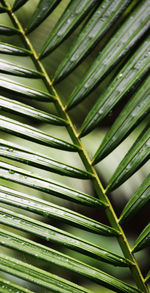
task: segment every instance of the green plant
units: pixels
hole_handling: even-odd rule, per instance
[[[92,292],[84,284],[78,285],[78,277],[91,280],[98,284],[117,292],[148,292],[149,274],[143,275],[135,257],[137,252],[150,244],[150,227],[148,223],[131,248],[122,224],[137,214],[150,200],[150,175],[146,177],[118,217],[110,200],[110,193],[122,184],[147,162],[150,156],[150,145],[149,112],[150,108],[149,89],[150,80],[149,76],[148,1],[99,1],[84,0],[80,1],[51,0],[31,1],[19,0],[14,1],[2,0],[0,8],[0,51],[1,55],[0,66],[0,107],[2,112],[0,123],[1,136],[0,143],[0,154],[2,158],[0,170],[1,185],[0,190],[0,219],[2,226],[0,230],[0,239],[1,245],[12,250],[6,250],[0,257],[0,267],[2,271],[0,282],[0,292],[32,292],[32,286],[27,289],[15,284],[15,280],[7,281],[7,273],[44,287],[41,292]],[[108,182],[102,185],[103,178],[98,169],[97,164],[114,150],[137,126],[140,133],[137,139],[124,157]],[[129,268],[132,278],[132,284],[121,279],[98,268],[79,260],[81,254],[89,256],[97,260],[116,266]],[[98,129],[96,133],[96,140],[100,134],[100,125],[105,125],[114,108],[120,112],[101,143],[93,156],[88,154],[94,129]],[[115,238],[119,244],[123,254],[115,253],[85,239],[82,230],[101,235],[107,236],[110,241]],[[90,192],[80,192],[76,186],[72,189],[69,182],[64,185],[63,180],[68,177],[77,179],[70,183],[79,184],[84,181],[93,185],[95,196]],[[105,212],[109,223],[105,225],[99,220],[82,214],[83,207],[88,215],[89,207],[96,213]],[[63,162],[63,156],[77,154],[83,165],[75,168],[72,161],[69,166]],[[39,25],[47,18],[45,27],[52,30],[46,41],[42,41],[43,35]],[[66,77],[88,56],[89,59],[80,73],[76,70],[70,77]],[[59,52],[57,48],[70,34],[72,39],[66,45],[72,47],[66,52],[62,44]],[[53,59],[58,64],[64,52],[64,57],[51,80]],[[69,250],[60,251],[62,246],[80,252],[79,256],[69,257]],[[52,265],[50,269],[52,273],[40,268],[41,260]],[[81,76],[71,95],[72,85],[68,84],[77,78],[75,72]],[[54,15],[55,27],[51,29],[50,17],[55,13],[55,7],[58,12]],[[55,151],[51,159],[48,155],[43,155],[44,149],[47,153],[52,147]],[[67,281],[67,271],[73,272],[73,281]],[[56,219],[56,226],[53,220],[52,225],[44,223],[48,218]],[[59,174],[57,181],[51,181],[52,173]],[[80,228],[80,237],[76,236],[74,226]],[[57,22],[59,8],[65,11]],[[72,226],[70,232],[65,231],[68,226],[63,226],[62,222]],[[66,139],[62,139],[64,129],[69,135]],[[120,103],[127,100],[126,105],[120,108]],[[89,137],[88,143],[84,143],[84,136]],[[144,129],[139,126],[143,120]],[[66,91],[70,98],[64,97]],[[58,126],[53,129],[50,125]],[[23,193],[20,186],[24,186]],[[45,240],[41,245],[41,238]],[[18,254],[12,253],[15,249]],[[26,260],[27,255],[32,256]],[[80,115],[85,117],[75,118]],[[95,102],[95,94],[98,98]],[[70,111],[73,107],[76,111]]]

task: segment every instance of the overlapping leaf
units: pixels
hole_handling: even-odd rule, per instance
[[[146,247],[149,247],[150,245],[150,222],[144,229],[139,236],[135,242],[133,249],[134,252],[136,252]]]
[[[89,291],[83,288],[57,276],[33,266],[21,261],[14,258],[8,257],[1,255],[0,256],[0,267],[1,271],[3,271],[13,275],[44,287],[50,289],[54,292],[65,293],[73,292],[74,293],[79,293],[83,292],[86,293],[90,293]]]
[[[20,168],[15,167],[12,165],[1,162],[0,171],[1,171],[0,176],[0,178],[6,179],[14,182],[22,184],[29,187],[43,191],[56,196],[72,200],[73,201],[86,205],[98,207],[102,205],[103,203],[99,200],[89,195],[68,187],[59,183],[43,178],[37,175],[33,175],[32,173]]]
[[[88,172],[79,169],[62,163],[52,159],[39,154],[40,153],[33,152],[21,146],[11,143],[8,142],[4,140],[0,139],[0,156],[14,160],[39,168],[49,171],[52,171],[59,174],[69,176],[76,178],[87,179],[92,178],[92,174]]]
[[[25,116],[40,122],[42,122],[57,125],[67,125],[67,122],[63,119],[59,117],[48,113],[40,110],[31,106],[25,104],[17,101],[6,98],[7,97],[0,96],[0,107],[6,112],[11,112],[25,117]]]
[[[150,201],[150,176],[149,174],[142,184],[138,189],[132,196],[130,200],[129,200],[122,213],[120,217],[120,221],[121,223],[128,220],[128,219],[132,217],[145,205]]]
[[[96,2],[98,3],[98,1],[96,0],[91,1],[87,0],[81,0],[80,2],[80,6],[79,3],[75,0],[74,0],[70,2],[65,11],[60,18],[55,27],[48,38],[41,51],[41,57],[45,56],[55,49],[60,43],[64,41],[66,37],[70,34],[85,17],[88,12],[92,9]]]
[[[131,1],[107,1],[102,1],[102,2],[93,14],[86,23],[86,24],[82,29],[78,37],[68,52],[58,69],[55,75],[55,83],[62,79],[72,71],[92,50],[96,45],[106,34],[110,28],[112,29],[113,25],[116,29],[116,23],[119,18],[128,7],[128,13],[130,10],[129,6]],[[55,35],[48,46],[48,43],[43,54],[43,55],[50,51],[51,47],[53,44],[53,40],[55,40]],[[137,1],[135,1],[134,4],[135,5]],[[56,32],[54,31],[52,35]],[[60,33],[60,31],[57,32]]]
[[[60,220],[62,222],[66,222],[72,225],[91,232],[99,234],[112,235],[118,235],[117,231],[92,219],[84,216],[81,214],[75,212],[66,208],[59,206],[44,200],[35,198],[35,197],[30,195],[30,196],[12,189],[8,188],[4,186],[0,186],[0,196],[1,194],[0,201],[3,203],[20,208],[31,211],[35,213]],[[47,230],[43,235],[43,237],[48,237],[49,234]],[[15,217],[17,216],[15,213]]]
[[[6,93],[9,92],[7,93],[11,92],[11,93],[29,98],[31,98],[37,100],[51,102],[49,101],[54,101],[54,95],[51,93],[42,92],[38,90],[31,88],[28,87],[24,85],[20,84],[16,82],[12,82],[11,80],[1,77],[0,78],[0,89],[6,90],[5,91]]]
[[[0,24],[0,35],[8,35],[7,43],[0,41],[0,53],[5,55],[5,60],[0,60],[0,89],[2,93],[0,97],[0,106],[6,116],[0,116],[0,129],[5,133],[10,133],[14,136],[24,138],[45,146],[78,153],[88,171],[84,171],[65,164],[23,147],[21,138],[19,145],[0,139],[0,155],[7,160],[16,161],[41,169],[60,174],[82,179],[91,179],[97,195],[103,200],[69,187],[63,184],[29,172],[25,170],[3,162],[0,166],[0,174],[3,184],[14,182],[18,186],[23,185],[47,194],[48,200],[43,200],[35,197],[12,189],[5,186],[0,186],[0,202],[5,204],[5,209],[0,207],[0,222],[6,226],[5,230],[0,229],[0,240],[2,245],[39,258],[74,272],[78,276],[85,277],[116,292],[133,293],[146,291],[145,284],[141,285],[141,274],[139,269],[137,277],[135,261],[128,250],[127,244],[119,226],[119,222],[111,206],[103,202],[107,196],[96,174],[86,153],[71,121],[69,115],[64,111],[79,103],[117,66],[123,67],[106,92],[100,97],[99,101],[104,101],[104,112],[100,113],[103,107],[96,104],[95,108],[97,112],[91,115],[93,109],[83,123],[80,135],[85,135],[100,123],[121,100],[128,95],[133,96],[114,124],[94,157],[93,164],[99,161],[115,148],[149,112],[149,106],[148,49],[148,40],[147,36],[149,27],[148,0],[139,1],[121,0],[109,1],[105,0],[100,3],[96,0],[71,1],[64,13],[59,19],[53,31],[40,52],[40,56],[45,56],[56,47],[86,18],[86,22],[73,46],[65,57],[55,75],[57,81],[64,78],[67,74],[77,66],[100,40],[104,43],[99,45],[102,51],[74,91],[65,109],[48,76],[31,43],[32,39],[28,39],[15,11],[20,8],[25,11],[23,6],[28,0],[15,0],[12,8],[5,0],[1,1],[0,12],[9,11],[7,15],[15,27]],[[14,228],[62,245],[81,253],[114,265],[130,267],[140,289],[139,290],[101,271],[46,246],[38,244],[8,231],[7,226]],[[55,292],[68,293],[91,292],[86,289],[38,268],[8,257],[0,256],[0,267],[2,271],[19,277]],[[125,181],[148,160],[150,152],[149,145],[149,128],[147,127],[140,136],[113,175],[107,187],[107,191],[113,190]],[[24,211],[30,212],[52,218],[64,223],[101,235],[118,237],[123,251],[126,258],[122,257],[104,249],[90,242],[47,224],[24,215]],[[105,209],[111,226],[101,223],[72,210],[49,202],[51,195],[66,199],[87,206]],[[120,218],[120,223],[136,213],[149,201],[149,175],[125,207]],[[38,2],[27,28],[28,33],[36,29],[61,1],[43,0]],[[66,127],[72,139],[73,143],[61,140],[30,126],[31,119],[41,123],[48,123]],[[132,251],[135,252],[149,245],[150,241],[149,223],[136,241]],[[27,84],[31,77],[41,81],[48,90],[46,92],[20,84],[18,76],[22,76],[27,79]],[[35,101],[54,102],[58,111],[58,116],[51,115],[38,109]],[[35,70],[25,65],[21,66],[14,62],[18,57],[11,62],[11,57],[6,55],[27,56],[35,63]],[[19,292],[32,292],[0,279],[0,290]],[[10,41],[15,33],[25,44],[25,49],[8,43],[10,34]],[[34,107],[26,105],[19,101],[23,97],[34,100]],[[21,115],[26,118],[27,122],[21,123],[17,121],[17,116]],[[15,120],[7,118],[9,112],[15,114]],[[109,89],[113,84],[113,92]],[[15,211],[8,210],[9,206]],[[16,213],[15,208],[21,210]],[[8,79],[9,73],[13,76]],[[108,94],[112,97],[109,101]],[[119,31],[115,32],[120,25]],[[128,60],[127,65],[123,65]],[[42,74],[38,71],[42,69]]]
[[[110,180],[107,187],[107,191],[111,191],[115,189],[123,183],[131,176],[146,162],[147,162],[150,157],[150,129],[149,124],[143,131],[142,133],[135,142],[123,159],[120,163],[118,167],[113,175]]]
[[[133,97],[124,108],[110,129],[105,136],[104,139],[97,152],[99,155],[99,159],[103,159],[108,154],[122,142],[138,124],[138,123],[144,119],[146,115],[150,112],[150,78],[147,78],[141,87]],[[121,98],[123,94],[123,89],[117,94],[119,86],[120,88],[120,82],[117,88],[113,87],[111,82],[110,86],[104,95],[105,96],[101,96],[96,105],[87,117],[81,129],[81,136],[85,135],[95,127],[111,109],[115,102],[115,98],[117,101],[117,96]],[[127,78],[127,83],[125,83],[125,91],[127,90],[128,76]],[[126,80],[126,76],[121,82],[122,83]],[[120,77],[120,73],[117,77],[118,78]],[[114,84],[117,80],[116,78]],[[131,82],[131,78],[129,81]]]
[[[11,282],[4,280],[0,278],[0,288],[1,292],[6,292],[21,293],[33,293],[33,291],[26,289]]]
[[[141,81],[148,73],[150,69],[149,66],[150,59],[149,52],[149,42],[150,41],[146,40],[139,49],[129,60],[116,77],[107,89],[98,99],[89,113],[82,125],[81,130],[81,136],[85,135],[98,125],[101,121],[105,119],[111,110],[124,98],[131,95],[130,93]],[[119,125],[123,133],[123,127],[121,124],[124,118],[124,125],[128,125],[129,129],[133,129],[133,125],[137,126],[137,122],[141,120],[141,116],[143,115],[143,118],[150,110],[150,102],[149,98],[150,92],[150,88],[149,84],[150,80],[149,77],[147,81],[143,86],[142,89],[138,91],[134,98],[129,103],[113,125],[113,129],[115,134]],[[105,148],[105,145],[108,141],[107,136],[97,152],[100,153],[99,160],[103,159],[120,141],[118,140],[117,135],[112,137],[112,141]],[[112,130],[109,130],[108,137],[110,137],[114,133],[109,134]],[[130,131],[123,135],[126,136]],[[124,137],[120,134],[121,139]]]
[[[43,22],[48,15],[53,11],[62,0],[41,0],[36,8],[36,9],[32,17],[31,23],[28,25],[27,30],[28,33],[32,31]]]
[[[78,147],[72,144],[62,140],[58,139],[47,134],[35,128],[19,122],[15,120],[8,118],[4,116],[0,115],[0,128],[2,131],[16,135],[20,137],[28,139],[32,141],[37,142],[46,146],[49,146],[63,150],[73,151],[77,151],[78,149]]]
[[[23,48],[22,48],[15,46],[2,42],[0,42],[0,53],[3,54],[8,54],[18,56],[24,56],[31,55],[31,52],[30,51]]]
[[[138,7],[127,20],[120,28],[107,44],[106,46],[93,62],[89,69],[88,69],[83,77],[80,82],[74,90],[68,102],[67,107],[68,110],[80,102],[98,85],[100,81],[102,81],[123,58],[128,56],[130,52],[134,49],[137,44],[143,40],[143,36],[148,33],[149,27],[148,4],[146,0],[145,3]],[[59,71],[55,77],[58,78]],[[62,68],[60,72],[62,73]]]

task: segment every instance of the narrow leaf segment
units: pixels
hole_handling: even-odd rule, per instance
[[[19,122],[15,120],[8,118],[4,116],[0,115],[0,121],[1,121],[0,125],[0,129],[5,132],[10,133],[19,137],[21,137],[40,144],[63,150],[71,151],[73,152],[78,150],[78,147],[72,144],[56,138],[49,135],[42,131],[35,128]]]
[[[45,57],[47,55],[56,48],[59,44],[65,40],[84,18],[87,14],[93,7],[97,1],[98,0],[89,1],[91,0],[81,0],[79,5],[78,1],[74,0],[70,2],[65,11],[57,22],[55,27],[48,38],[41,51],[41,57]]]
[[[59,117],[48,113],[23,103],[19,102],[15,100],[4,97],[0,95],[0,108],[7,112],[17,113],[17,115],[21,115],[21,116],[25,117],[25,116],[29,118],[34,119],[37,121],[51,124],[56,125],[67,125],[67,122],[63,119]]]
[[[62,163],[52,159],[44,156],[38,153],[32,152],[29,150],[13,143],[8,142],[4,140],[0,139],[0,156],[4,157],[24,163],[29,165],[32,166],[56,173],[67,176],[70,176],[74,178],[87,179],[94,177],[89,172],[85,171],[79,169]]]
[[[0,267],[1,271],[8,273],[36,284],[43,287],[47,288],[57,293],[71,293],[69,292],[76,293],[92,293],[87,290],[75,284],[57,276],[43,270],[37,268],[33,266],[19,260],[17,260],[13,258],[0,255]]]
[[[149,247],[150,245],[150,222],[144,229],[139,236],[135,242],[133,249],[133,252],[136,252],[141,250],[146,247]]]
[[[31,55],[31,52],[30,51],[23,48],[18,47],[2,42],[0,42],[0,53],[2,54],[6,54],[18,56],[26,56]]]
[[[18,76],[32,78],[38,78],[42,77],[42,74],[40,72],[25,68],[16,64],[16,65],[9,62],[3,61],[5,60],[0,59],[0,73],[2,73]]]
[[[33,196],[22,193],[4,186],[0,186],[0,202],[3,203],[8,204],[12,206],[24,209],[32,212],[38,214],[48,217],[56,219],[64,223],[67,223],[74,226],[87,231],[98,234],[103,234],[109,236],[118,235],[115,229],[109,227],[96,221],[91,218],[83,216],[82,214],[78,213],[66,208],[57,205],[41,199],[38,199]],[[45,231],[46,232],[40,233],[41,237],[49,238],[50,232],[46,228],[47,228],[46,224],[42,224],[42,227],[45,227]],[[16,215],[9,211],[9,215],[11,213],[11,216],[16,218]],[[25,225],[23,223],[23,229],[25,229]],[[8,223],[12,224],[11,219]],[[20,223],[21,226],[21,220]],[[50,224],[49,227],[50,230]],[[33,224],[33,219],[32,222]],[[34,222],[35,224],[35,219]],[[19,224],[18,227],[19,229]]]
[[[111,28],[112,34],[116,30],[120,22],[117,20],[121,17],[124,18],[126,9],[130,10],[129,6],[133,1],[128,0],[124,1],[120,0],[115,1],[103,0],[98,7],[94,12],[92,16],[90,15],[86,23],[81,30],[81,31],[77,38],[73,43],[73,44],[66,55],[64,59],[60,65],[55,75],[55,83],[58,82],[65,77],[72,71],[76,68],[78,64],[80,64],[83,59],[89,54],[99,41],[103,41],[104,35],[105,37]],[[53,40],[55,40],[54,36],[49,45],[49,47],[53,46]],[[138,1],[134,1],[134,5],[136,5]],[[48,49],[48,45],[45,49],[45,53]],[[52,35],[54,32],[52,30]],[[90,1],[91,3],[94,1]]]
[[[14,275],[30,281],[37,284],[53,290],[55,292],[66,292],[70,293],[89,292],[88,290],[81,287],[63,279],[59,277],[53,275],[35,267],[10,257],[7,257],[0,255],[0,268],[2,271],[10,273]],[[75,269],[77,273],[95,282],[120,293],[139,293],[140,291],[133,287],[103,272],[80,262],[76,262],[78,267],[72,267],[72,270]],[[62,291],[65,287],[66,291]]]
[[[0,244],[4,246],[19,250],[26,253],[49,262],[66,268],[71,269],[71,267],[76,266],[76,260],[63,254],[45,246],[29,240],[25,238],[10,232],[0,229]],[[82,253],[93,257],[109,263],[114,265],[123,266],[129,266],[130,264],[125,258],[117,256],[117,255],[103,249],[95,246],[81,239],[74,237],[70,237],[66,235],[60,231],[56,237],[57,239],[53,242],[57,242],[76,250]],[[28,229],[31,225],[31,231],[35,229],[32,228],[32,220],[28,225]],[[49,235],[50,242],[53,241],[54,236],[51,240]],[[59,239],[62,235],[62,239],[59,241]],[[54,234],[58,232],[53,231]],[[21,215],[20,216],[20,222],[21,220]],[[41,231],[42,233],[42,226]],[[24,221],[24,216],[23,219]],[[52,230],[51,233],[52,235]]]
[[[26,289],[13,283],[0,278],[0,292],[5,293],[9,292],[14,293],[34,293],[33,291]]]
[[[59,197],[68,199],[69,200],[74,201],[81,204],[98,207],[104,204],[99,200],[87,194],[81,192],[77,190],[70,188],[55,181],[51,181],[47,179],[41,177],[37,175],[33,175],[33,173],[27,171],[20,168],[15,167],[11,165],[1,162],[0,171],[1,171],[0,175],[0,179],[1,178],[8,180],[39,190]]]
[[[110,180],[106,189],[107,191],[111,191],[115,189],[122,184],[130,177],[146,162],[147,162],[150,157],[150,130],[149,126],[147,127],[146,127],[142,133],[138,138],[130,149],[117,168],[115,172]]]
[[[68,110],[75,106],[85,98],[94,88],[98,86],[99,82],[103,80],[112,70],[117,65],[122,61],[125,56],[126,59],[133,50],[137,44],[143,40],[143,35],[148,34],[149,28],[149,22],[148,3],[146,0],[144,4],[142,1],[140,8],[139,5],[136,10],[132,14],[120,28],[117,32],[111,39],[104,48],[99,54],[94,61],[83,77],[80,82],[74,90],[68,102],[67,107]]]
[[[36,27],[38,27],[57,6],[61,1],[62,0],[40,0],[38,5],[35,10],[34,13],[31,18],[31,23],[28,25],[27,29],[27,33],[29,33],[33,31]]]
[[[136,215],[140,209],[147,204],[150,200],[150,175],[147,176],[147,177],[141,185],[137,190],[132,196],[130,200],[129,200],[122,213],[120,217],[120,223],[122,223],[126,221],[130,218]]]
[[[122,69],[110,85],[106,91],[102,94],[93,107],[86,118],[81,127],[81,131],[80,135],[81,137],[87,134],[100,124],[113,108],[120,102],[122,98],[126,98],[127,96],[132,94],[133,88],[137,87],[139,82],[142,78],[142,74],[145,78],[145,72],[144,76],[137,67],[140,63],[143,57],[142,53],[138,61],[136,54],[129,60],[126,66]],[[101,154],[101,159],[109,153],[111,149],[113,150],[115,146],[117,146],[119,141],[120,143],[119,136],[122,141],[122,138],[127,136],[127,135],[147,114],[150,110],[150,103],[149,99],[150,89],[149,82],[150,84],[150,78],[147,78],[145,82],[141,85],[141,89],[138,90],[136,94],[131,100],[125,107],[116,120],[106,136],[104,141],[101,146],[99,150]],[[148,70],[149,71],[148,67],[144,68],[144,72]],[[143,52],[144,56],[148,53],[147,52]],[[150,58],[147,58],[148,63]]]
[[[16,95],[18,95],[17,94],[25,97],[30,98],[41,101],[50,102],[55,100],[53,94],[43,92],[35,90],[36,89],[29,88],[25,86],[18,83],[12,82],[11,80],[4,78],[0,78],[0,88],[1,88],[7,92],[10,93],[10,92]]]

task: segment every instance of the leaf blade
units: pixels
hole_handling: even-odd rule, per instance
[[[150,200],[150,175],[148,175],[144,181],[134,194],[132,196],[126,205],[124,209],[121,214],[120,219],[120,223],[121,223],[128,220],[128,219],[132,217]]]
[[[10,133],[14,135],[18,136],[22,138],[28,139],[31,141],[36,142],[43,145],[48,146],[59,149],[63,150],[74,151],[78,151],[79,148],[76,146],[72,144],[56,138],[51,136],[40,130],[22,123],[12,119],[8,118],[4,116],[0,115],[0,129],[5,132]]]
[[[104,35],[106,35],[109,30],[117,21],[121,15],[126,9],[130,10],[128,6],[130,6],[130,1],[124,1],[114,1],[113,2],[107,1],[103,1],[94,12],[92,16],[87,21],[83,27],[79,35],[69,50],[65,58],[60,65],[57,70],[54,77],[55,83],[59,82],[62,79],[67,76],[70,72],[74,70],[79,63],[88,55],[100,40],[103,40]]]
[[[31,23],[27,26],[27,33],[29,33],[33,31],[34,29],[38,27],[57,6],[62,0],[41,0],[35,10],[31,19]]]
[[[150,243],[150,222],[144,229],[136,240],[133,248],[133,252],[136,252],[141,250],[146,247],[149,247]]]
[[[147,6],[147,3],[145,2],[141,9],[134,10],[138,13],[132,13],[130,17],[121,27],[114,36],[107,44],[105,48],[99,54],[95,60],[87,71],[84,75],[80,82],[74,90],[67,104],[66,109],[69,110],[83,100],[93,89],[97,87],[100,82],[105,78],[124,57],[127,58],[129,54],[142,39],[148,33],[149,29]],[[130,31],[130,34],[127,32]]]
[[[101,224],[98,222],[90,218],[83,216],[83,215],[68,209],[49,202],[41,199],[37,199],[36,197],[19,192],[1,185],[0,188],[0,202],[8,204],[12,206],[20,208],[31,211],[32,212],[38,214],[43,215],[47,217],[53,218],[65,223],[75,226],[93,233],[100,234],[106,229],[105,225]],[[46,231],[43,236],[47,236]],[[110,234],[112,230],[110,228]],[[113,230],[115,233],[114,229]]]
[[[14,94],[18,94],[25,97],[30,98],[37,100],[48,102],[53,101],[55,101],[55,98],[53,93],[48,93],[42,92],[38,90],[38,91],[34,89],[28,87],[15,82],[12,82],[11,80],[4,78],[0,78],[0,88],[1,88],[7,92],[10,93],[10,92]]]
[[[115,172],[109,181],[106,189],[107,191],[111,191],[115,189],[122,184],[131,176],[149,159],[150,155],[150,148],[149,144],[150,134],[150,130],[149,126],[147,126],[142,133],[135,142],[123,159],[120,163]]]
[[[56,125],[60,125],[64,126],[68,123],[66,121],[58,116],[53,115],[28,105],[14,100],[9,99],[0,95],[0,108],[7,112],[17,113],[19,115],[28,117],[31,119],[35,119],[36,121],[43,122]]]
[[[55,181],[51,181],[40,176],[35,175],[32,173],[20,168],[15,167],[12,165],[1,162],[1,166],[0,168],[1,172],[0,174],[1,178],[15,182],[32,188],[37,189],[56,196],[64,198],[69,199],[78,203],[79,203],[91,206],[100,207],[103,202],[89,195],[71,188],[64,185],[60,183]]]
[[[86,0],[81,0],[79,6],[76,0],[72,0],[69,4],[66,9],[57,22],[55,27],[50,34],[48,38],[42,47],[40,57],[42,58],[49,54],[51,52],[57,47],[65,40],[84,18],[85,16],[93,7],[97,1],[97,0],[92,1]]]

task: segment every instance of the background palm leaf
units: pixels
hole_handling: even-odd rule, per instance
[[[0,6],[0,132],[0,154],[1,158],[0,175],[1,180],[0,193],[1,206],[0,211],[0,243],[2,247],[0,258],[0,267],[1,271],[0,288],[1,292],[81,292],[112,292],[148,292],[149,273],[147,271],[147,262],[145,258],[145,271],[142,271],[141,265],[135,253],[141,249],[143,257],[148,253],[143,251],[150,243],[150,227],[146,220],[139,234],[135,237],[132,245],[126,235],[126,229],[122,225],[149,204],[149,175],[146,170],[142,182],[134,192],[122,211],[121,207],[118,215],[113,197],[109,199],[110,191],[115,190],[125,182],[147,162],[150,156],[149,141],[150,137],[149,124],[150,99],[149,72],[149,26],[148,1],[117,0],[113,1],[66,0],[16,1],[2,0]],[[113,157],[113,152],[135,129],[139,129],[137,137],[126,150],[116,169],[112,168],[112,175],[107,177],[100,167],[108,165],[103,158]],[[102,130],[109,124],[109,129],[101,138]],[[128,278],[123,278],[121,272],[125,275],[124,270],[128,271]],[[119,275],[116,269],[112,269],[111,265],[119,267]],[[114,243],[111,248],[110,243]]]

